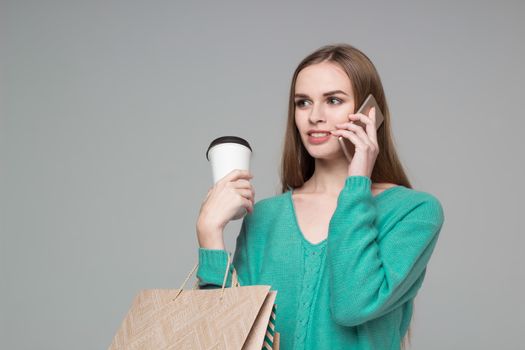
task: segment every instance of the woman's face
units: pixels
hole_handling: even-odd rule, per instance
[[[329,131],[338,129],[334,125],[345,122],[349,122],[348,115],[354,112],[354,97],[350,81],[344,70],[338,64],[327,62],[317,63],[300,70],[296,80],[294,101],[295,105],[295,122],[301,137],[303,144],[310,155],[315,158],[336,159],[344,156],[336,136],[331,135]],[[354,145],[347,140],[344,141],[352,155],[354,151]],[[315,129],[325,133],[323,137],[315,137],[320,135],[310,135]]]

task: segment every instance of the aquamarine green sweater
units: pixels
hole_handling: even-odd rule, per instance
[[[327,239],[315,245],[304,238],[298,225],[290,191],[257,201],[252,212],[243,219],[226,285],[231,286],[231,270],[235,267],[241,285],[272,285],[271,290],[277,290],[275,331],[280,332],[281,350],[300,349],[330,349],[379,350],[400,349],[400,343],[407,330],[412,314],[413,301],[424,280],[426,268],[437,241],[444,219],[444,212],[438,199],[431,194],[402,186],[390,187],[374,197],[371,191],[371,178],[364,176],[348,176],[337,200],[337,206],[331,219]],[[227,264],[227,251],[199,248],[199,267],[197,273],[200,288],[221,288]]]

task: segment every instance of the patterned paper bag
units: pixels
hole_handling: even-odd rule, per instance
[[[271,285],[240,286],[235,269],[233,270],[231,287],[225,288],[226,280],[230,265],[230,257],[228,253],[228,262],[221,289],[198,289],[198,279],[192,290],[183,290],[186,283],[197,268],[197,263],[186,279],[180,289],[150,289],[141,291],[134,299],[130,309],[113,339],[109,349],[157,350],[192,349],[200,350],[239,349],[255,350],[266,349],[279,349],[279,333],[275,331],[276,297],[277,291],[270,291]]]

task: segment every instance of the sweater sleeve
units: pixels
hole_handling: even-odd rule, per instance
[[[210,249],[199,247],[198,256],[199,260],[199,264],[197,272],[197,277],[199,280],[199,289],[212,289],[221,288],[226,270],[227,265],[228,253],[226,250],[216,249]],[[249,214],[244,216],[239,235],[237,236],[235,252],[229,269],[225,287],[231,287],[231,280],[234,267],[237,272],[239,284],[242,286],[251,284],[248,259],[246,235],[247,237],[248,218]]]
[[[426,271],[426,267],[437,241],[444,219],[443,210],[439,201],[433,196],[429,196],[424,199],[406,199],[413,201],[386,233],[378,241],[378,230],[376,226],[377,211],[371,190],[371,179],[366,176],[349,176],[345,181],[345,185],[338,197],[337,206],[330,224],[327,246],[327,263],[329,271],[330,311],[335,322],[344,326],[355,326],[385,315],[415,297],[423,281]]]

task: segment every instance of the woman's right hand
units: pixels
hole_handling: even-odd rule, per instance
[[[198,232],[214,232],[218,231],[222,232],[227,223],[233,218],[241,207],[244,207],[249,213],[253,213],[254,200],[255,192],[250,182],[253,177],[247,170],[234,169],[216,183],[210,188],[204,201],[201,206],[197,223]]]

